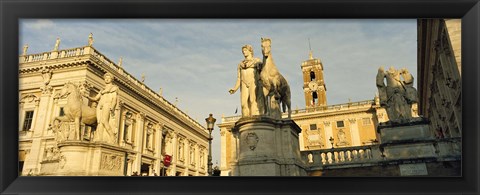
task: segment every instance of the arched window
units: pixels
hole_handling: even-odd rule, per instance
[[[315,80],[316,76],[315,78],[315,74],[312,70],[310,73],[310,77],[311,81]]]

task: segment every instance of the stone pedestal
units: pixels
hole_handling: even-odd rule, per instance
[[[48,161],[42,162],[41,175],[79,176],[123,176],[125,168],[125,156],[129,153],[125,149],[100,142],[94,142],[94,143],[78,141],[66,141],[58,144],[59,153],[58,158]]]
[[[435,145],[431,142],[434,138],[429,130],[428,121],[422,118],[412,118],[411,120],[399,122],[392,122],[380,123],[377,130],[379,132],[382,143],[380,147],[386,160],[418,159],[419,158],[435,158],[437,155]]]
[[[305,163],[301,160],[298,135],[301,131],[300,127],[292,120],[277,120],[270,118],[257,116],[259,117],[245,117],[237,121],[232,131],[234,135],[236,143],[237,159],[232,164],[232,176],[305,176],[306,172],[304,166]]]

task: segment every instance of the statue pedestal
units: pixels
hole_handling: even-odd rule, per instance
[[[48,161],[42,163],[41,175],[80,176],[124,176],[125,160],[125,156],[129,152],[122,148],[100,142],[93,142],[95,143],[76,141],[65,141],[58,144],[59,151],[58,158]]]
[[[245,117],[237,121],[232,131],[235,137],[237,152],[237,160],[232,165],[232,176],[306,176],[306,172],[304,168],[304,163],[301,159],[299,146],[298,135],[301,131],[300,127],[292,120],[277,120],[270,118],[258,116],[254,117]]]
[[[397,122],[393,122],[389,121],[384,123],[380,123],[377,129],[378,133],[380,134],[381,142],[380,148],[383,149],[383,154],[386,160],[399,160],[404,159],[427,158],[433,158],[437,156],[435,146],[429,141],[434,139],[433,134],[429,131],[428,123],[425,119],[419,117]]]

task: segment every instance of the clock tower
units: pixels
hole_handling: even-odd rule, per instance
[[[315,107],[320,106],[327,106],[326,97],[326,86],[324,81],[323,72],[323,65],[320,59],[314,59],[311,50],[309,54],[309,59],[301,63],[301,67],[303,74],[303,78],[304,82],[303,87],[305,97],[306,107],[307,108]]]

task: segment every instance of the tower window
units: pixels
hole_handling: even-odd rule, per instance
[[[315,80],[316,76],[315,78],[315,74],[312,70],[310,73],[310,77],[311,81]]]
[[[310,130],[317,130],[317,125],[315,124],[310,124]]]
[[[312,92],[312,105],[315,105],[317,101],[318,97],[317,93],[316,92]]]

